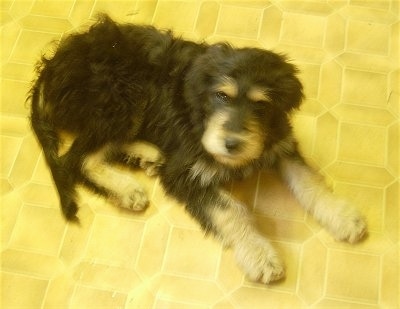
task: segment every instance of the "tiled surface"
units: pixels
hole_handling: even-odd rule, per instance
[[[74,0],[52,1],[38,0],[10,1],[2,0],[1,25],[1,172],[2,308],[309,308],[399,308],[399,79],[399,2],[395,0],[257,1],[94,1]],[[157,181],[138,174],[146,186],[151,197],[151,207],[141,215],[120,210],[81,190],[80,226],[66,224],[61,217],[54,188],[39,148],[29,128],[25,98],[33,75],[33,66],[47,43],[85,24],[99,9],[122,21],[149,23],[171,29],[188,38],[213,42],[225,39],[238,46],[258,46],[289,54],[302,71],[307,99],[293,121],[303,151],[312,164],[319,168],[338,194],[348,198],[366,215],[370,231],[368,240],[355,246],[336,242],[300,209],[281,182],[271,172],[263,172],[244,182],[233,185],[232,191],[253,208],[262,232],[273,241],[286,263],[287,277],[285,281],[267,287],[247,281],[235,265],[231,251],[222,249],[212,237],[205,237],[195,222],[172,200],[164,195]]]

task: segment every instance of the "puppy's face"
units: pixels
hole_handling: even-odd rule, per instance
[[[240,86],[237,80],[228,76],[221,76],[217,82],[210,88],[207,102],[210,112],[204,123],[205,128],[201,142],[206,151],[214,157],[219,162],[227,165],[238,166],[244,165],[250,161],[259,158],[264,149],[264,143],[266,135],[262,122],[258,114],[264,104],[268,104],[268,99],[266,91],[254,85],[250,85],[245,88]]]
[[[299,105],[302,97],[302,86],[295,76],[296,70],[293,66],[285,62],[284,58],[273,53],[257,49],[233,49],[225,45],[211,46],[208,52],[197,60],[188,76],[185,87],[185,95],[192,104],[196,115],[200,114],[203,128],[201,142],[204,149],[218,162],[233,167],[240,167],[258,159],[270,144],[277,139],[278,127],[289,126],[286,114]]]

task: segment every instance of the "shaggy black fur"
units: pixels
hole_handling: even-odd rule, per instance
[[[87,32],[72,35],[63,40],[52,57],[43,59],[38,66],[38,77],[31,91],[32,110],[31,117],[32,125],[42,147],[60,197],[61,207],[66,218],[72,220],[76,219],[77,208],[74,188],[77,183],[84,183],[99,193],[107,195],[107,189],[97,185],[87,178],[82,170],[82,162],[88,154],[94,153],[107,143],[112,143],[116,152],[120,145],[137,140],[147,141],[158,146],[165,157],[165,163],[159,171],[162,184],[168,193],[186,204],[187,209],[201,224],[205,229],[213,230],[206,207],[217,207],[219,186],[223,182],[246,175],[255,168],[275,164],[281,155],[297,157],[296,145],[292,141],[288,113],[299,106],[302,96],[302,87],[295,75],[296,69],[284,57],[268,51],[254,48],[235,49],[227,44],[199,44],[176,38],[169,32],[161,32],[154,28],[129,24],[118,24],[103,15]],[[246,118],[257,124],[258,131],[263,137],[262,153],[258,157],[236,165],[221,163],[205,150],[202,141],[203,135],[210,118],[221,109],[230,109],[231,120],[223,129],[240,133],[246,130]],[[223,76],[236,80],[239,95],[229,103],[225,94],[213,89]],[[268,102],[251,102],[240,94],[252,85],[263,87],[267,93]],[[62,130],[74,134],[76,138],[68,152],[59,157],[59,134]],[[202,161],[202,169],[215,172],[205,180],[193,175],[193,166]]]

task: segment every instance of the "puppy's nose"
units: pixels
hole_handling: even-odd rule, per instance
[[[227,137],[225,140],[225,146],[229,153],[235,152],[236,151],[239,149],[241,142],[238,138],[232,137]]]

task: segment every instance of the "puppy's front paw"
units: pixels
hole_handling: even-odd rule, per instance
[[[357,209],[350,205],[345,201],[337,201],[337,206],[338,211],[334,217],[333,217],[329,228],[335,238],[340,241],[346,241],[350,243],[354,243],[361,240],[366,235],[367,231],[367,225],[364,219]]]
[[[249,279],[253,281],[258,281],[267,284],[280,279],[284,277],[284,266],[276,252],[267,240],[260,237],[256,237],[258,238],[238,244],[235,248],[235,254],[238,264],[246,274]]]
[[[128,164],[137,166],[145,170],[146,174],[150,176],[157,175],[159,169],[165,162],[164,156],[159,149],[155,146],[151,144],[144,142],[135,142],[135,143],[123,146],[123,151],[125,154],[125,162]]]
[[[150,176],[155,176],[159,174],[159,170],[160,168],[164,163],[164,157],[159,152],[159,156],[150,158],[141,158],[139,165],[142,169],[144,169],[147,175]]]

